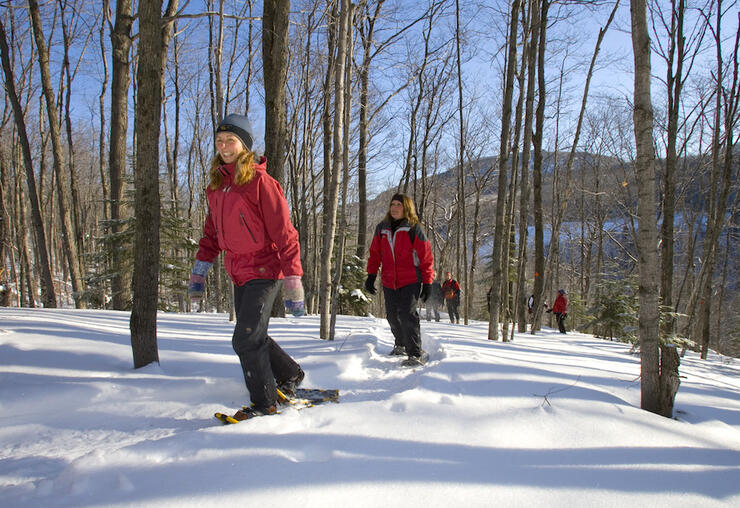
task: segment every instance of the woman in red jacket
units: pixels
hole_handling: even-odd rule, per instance
[[[223,119],[216,130],[216,152],[210,169],[210,181],[206,191],[209,209],[189,285],[190,298],[202,297],[207,272],[220,252],[225,250],[224,267],[234,283],[234,300],[236,323],[231,345],[239,357],[252,406],[233,415],[236,420],[276,413],[277,385],[289,393],[302,381],[304,374],[300,367],[267,333],[271,309],[284,280],[285,305],[295,316],[304,315],[304,294],[301,280],[302,272],[298,234],[291,223],[289,209],[280,184],[266,173],[266,159],[251,151],[253,138],[251,126],[246,116],[233,114]]]
[[[395,346],[390,354],[409,355],[403,364],[409,366],[421,365],[427,357],[422,348],[419,317],[417,309],[418,300],[425,302],[429,296],[434,273],[431,247],[422,230],[411,198],[402,194],[396,194],[392,197],[388,212],[383,221],[377,226],[370,246],[365,287],[371,294],[376,294],[375,283],[378,269],[382,265],[381,281],[384,293],[387,318],[395,339]]]

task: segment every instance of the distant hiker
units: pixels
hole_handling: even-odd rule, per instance
[[[457,281],[452,278],[452,274],[448,271],[446,274],[446,281],[441,285],[447,306],[449,316],[451,323],[455,324],[455,323],[459,324],[459,316],[458,309],[460,301],[460,296],[461,290]]]
[[[422,364],[422,346],[419,317],[417,309],[418,301],[426,302],[431,293],[433,278],[433,256],[430,244],[421,228],[412,199],[404,194],[396,194],[392,197],[386,217],[377,225],[369,250],[365,288],[370,294],[376,294],[375,283],[378,270],[382,264],[381,282],[384,294],[387,319],[395,340],[392,355],[408,355],[407,365]]]
[[[556,317],[557,322],[560,333],[566,334],[564,322],[567,315],[567,305],[568,301],[565,295],[565,289],[559,289],[558,294],[550,310]]]
[[[10,287],[7,281],[4,276],[5,274],[5,268],[0,267],[0,306],[7,307],[10,305]]]
[[[444,299],[441,284],[435,272],[434,275],[435,279],[432,283],[430,293],[426,303],[426,320],[431,322],[431,314],[434,313],[435,321],[439,322],[440,320],[439,308]]]
[[[529,315],[532,315],[533,313],[534,299],[534,294],[533,294],[528,298],[527,305],[527,310]]]
[[[236,314],[236,324],[231,344],[239,358],[252,406],[236,413],[233,417],[237,420],[276,413],[277,387],[290,393],[303,380],[304,374],[300,367],[267,333],[273,302],[284,282],[285,307],[296,317],[304,314],[304,293],[301,281],[302,272],[298,234],[290,220],[290,212],[281,185],[266,173],[266,159],[252,151],[253,132],[247,116],[232,114],[222,120],[216,130],[215,139],[216,153],[211,163],[209,183],[206,190],[209,208],[188,289],[191,299],[203,296],[206,274],[221,251],[225,251],[225,268],[234,283],[234,306]]]

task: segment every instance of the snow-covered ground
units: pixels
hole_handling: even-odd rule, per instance
[[[225,426],[213,418],[214,411],[234,410],[249,400],[230,340],[233,326],[223,314],[160,314],[158,328],[160,364],[134,370],[129,339],[129,315],[123,312],[0,308],[0,507],[59,507],[126,506],[178,507],[223,506],[349,507],[608,506],[665,506],[669,507],[740,506],[740,363],[716,356],[705,362],[690,352],[683,360],[674,420],[640,410],[639,357],[629,354],[629,346],[574,333],[563,336],[550,330],[536,335],[517,335],[513,343],[487,341],[487,324],[455,325],[422,321],[423,342],[432,359],[424,369],[400,369],[400,358],[387,356],[393,341],[385,319],[339,317],[335,342],[319,340],[317,316],[271,320],[270,333],[306,370],[305,387],[340,388],[341,402]]]

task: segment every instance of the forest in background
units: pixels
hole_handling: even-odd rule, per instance
[[[639,183],[632,94],[632,64],[629,2],[597,1],[338,0],[137,2],[130,0],[1,1],[1,45],[5,98],[0,117],[0,262],[3,305],[94,308],[188,311],[186,285],[207,209],[204,188],[213,149],[213,128],[226,113],[248,113],[268,160],[268,171],[283,184],[301,242],[308,310],[322,315],[322,338],[331,338],[331,313],[382,313],[381,301],[369,302],[354,289],[362,287],[368,238],[396,190],[412,195],[433,247],[437,272],[452,271],[463,287],[462,317],[496,321],[489,338],[505,340],[529,324],[524,302],[532,292],[536,297],[533,331],[549,316],[540,311],[561,286],[570,294],[569,325],[607,337],[638,340]],[[647,1],[652,68],[650,79],[654,112],[655,192],[659,262],[652,266],[660,283],[660,339],[705,351],[711,347],[725,354],[740,355],[737,248],[738,9],[736,1]],[[230,311],[231,287],[223,268],[210,272],[204,310]],[[626,33],[621,45],[610,37]]]

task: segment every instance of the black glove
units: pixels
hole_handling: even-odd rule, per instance
[[[425,284],[427,283],[423,284],[422,289],[420,295],[420,299],[422,303],[426,302],[429,297],[431,293],[431,284]]]
[[[373,294],[373,295],[377,293],[377,291],[374,285],[376,280],[377,274],[368,274],[368,275],[365,282],[365,288],[368,293]]]

